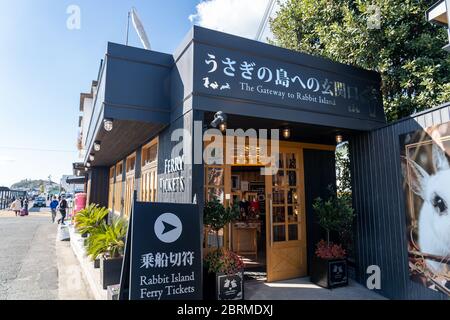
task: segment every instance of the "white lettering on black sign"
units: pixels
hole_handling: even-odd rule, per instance
[[[171,159],[164,159],[164,177],[160,179],[159,183],[161,192],[165,193],[178,192],[184,192],[186,183],[185,182],[185,178],[181,175],[184,170],[184,166],[185,160],[184,155]]]

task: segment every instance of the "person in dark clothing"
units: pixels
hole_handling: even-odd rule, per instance
[[[58,224],[64,224],[64,220],[66,216],[67,204],[66,198],[62,197],[59,203],[59,210],[61,214],[61,218],[59,219],[58,220]]]
[[[55,221],[57,210],[57,208],[59,204],[58,200],[57,200],[56,196],[54,196],[52,202],[50,204],[52,219],[53,224]]]
[[[24,215],[27,216],[29,215],[28,206],[28,200],[26,197],[23,201],[23,205]]]

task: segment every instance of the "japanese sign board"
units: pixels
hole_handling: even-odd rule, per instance
[[[201,261],[200,218],[197,205],[189,204],[155,203],[147,203],[135,202],[133,208],[131,227],[129,294],[130,300],[193,300],[202,298],[201,281]]]
[[[202,94],[212,95],[233,98],[297,109],[384,122],[385,121],[380,90],[380,82],[371,74],[373,79],[363,78],[360,74],[342,73],[342,65],[336,64],[341,68],[339,72],[331,70],[314,68],[304,64],[300,58],[296,64],[282,60],[277,61],[253,54],[216,47],[203,44],[196,44],[196,74],[194,82],[194,90]],[[349,66],[344,67],[351,70]]]
[[[243,292],[244,288],[243,285],[244,281],[242,272],[231,275],[224,274],[217,276],[218,300],[243,300]]]

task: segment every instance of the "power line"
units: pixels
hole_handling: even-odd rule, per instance
[[[29,151],[33,151],[50,152],[69,153],[75,153],[78,151],[74,150],[70,150],[54,149],[43,149],[39,148],[21,147],[14,147],[4,146],[0,146],[0,149],[18,150]]]

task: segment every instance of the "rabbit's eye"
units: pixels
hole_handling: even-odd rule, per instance
[[[447,206],[445,202],[440,196],[436,195],[435,196],[433,200],[433,206],[438,210],[440,214],[442,214],[447,210]]]

